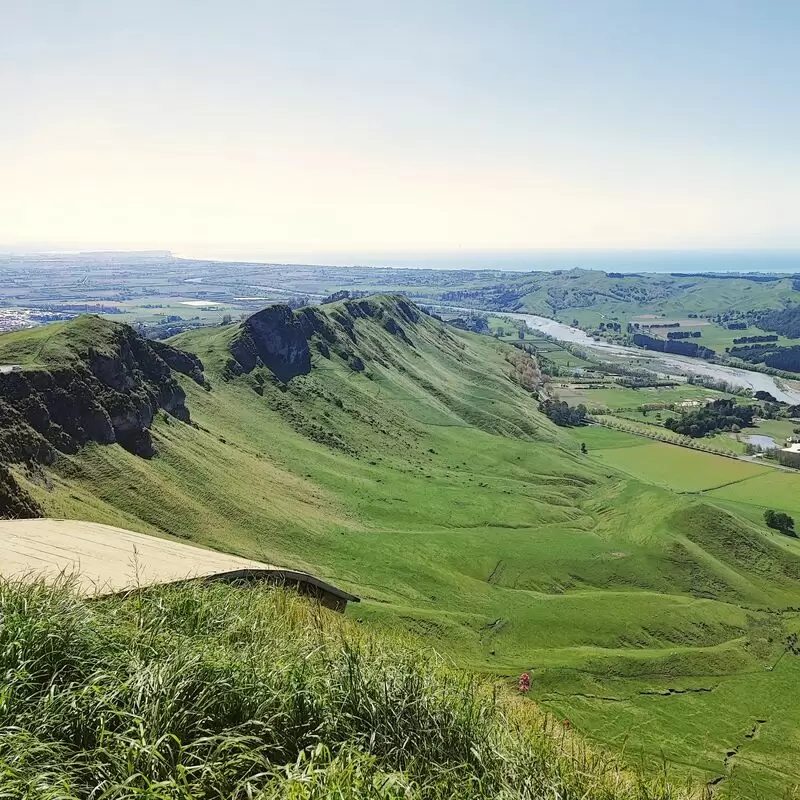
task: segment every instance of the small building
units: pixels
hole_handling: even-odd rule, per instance
[[[797,453],[800,453],[800,443],[793,443],[788,446],[780,449],[785,452]]]
[[[275,585],[287,586],[316,599],[325,607],[343,612],[348,602],[359,602],[359,598],[307,573],[263,563],[167,539],[91,522],[56,519],[0,520],[0,575],[9,579],[33,580],[41,577],[54,578],[62,574],[73,575],[78,591],[88,597],[122,594],[141,588],[192,581],[222,581],[232,583],[264,582]]]

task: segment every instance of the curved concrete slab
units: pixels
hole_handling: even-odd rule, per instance
[[[316,597],[330,607],[342,610],[348,601],[358,601],[357,597],[344,592],[312,575],[178,542],[97,523],[49,518],[22,520],[0,520],[0,575],[10,579],[32,579],[42,576],[53,578],[63,573],[75,576],[79,591],[88,596],[122,593],[137,588],[190,580],[265,581],[288,584]]]

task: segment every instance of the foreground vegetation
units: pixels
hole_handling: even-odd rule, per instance
[[[532,704],[504,700],[495,688],[448,669],[436,655],[423,655],[402,641],[378,638],[291,593],[263,588],[189,585],[137,592],[125,598],[83,602],[64,580],[57,587],[0,582],[0,672],[4,675],[0,700],[0,797],[33,800],[65,800],[143,798],[150,800],[314,799],[319,798],[394,800],[469,798],[595,798],[599,800],[674,800],[684,796],[662,776],[646,781],[584,747],[556,721],[538,714]]]

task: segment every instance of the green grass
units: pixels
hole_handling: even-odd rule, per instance
[[[705,401],[708,397],[712,399],[730,397],[730,395],[690,384],[686,384],[674,387],[652,387],[635,389],[616,385],[595,389],[557,389],[558,396],[574,405],[581,402],[590,407],[607,408],[612,410],[623,408],[635,408],[642,405],[655,404],[670,404],[690,400]],[[661,411],[662,415],[669,415],[670,411]],[[652,415],[656,412],[648,412]]]
[[[773,470],[767,467],[739,461],[669,444],[654,442],[628,434],[620,434],[630,436],[640,442],[639,446],[615,447],[607,450],[593,449],[591,453],[593,458],[642,480],[680,492],[697,492],[729,484],[738,484],[743,481],[751,480],[760,475],[768,474],[771,481]]]
[[[772,470],[769,474],[760,476],[738,486],[723,487],[713,492],[713,496],[728,500],[755,505],[763,509],[773,508],[795,514],[800,515],[800,474],[789,472]]]
[[[315,354],[312,372],[280,387],[263,370],[226,381],[224,368],[235,326],[191,332],[172,342],[202,357],[211,391],[181,376],[195,427],[159,415],[153,433],[158,457],[144,462],[116,446],[86,448],[34,482],[20,470],[17,477],[51,515],[84,518],[180,538],[273,563],[311,570],[364,598],[348,612],[376,629],[419,637],[465,669],[510,678],[532,669],[535,697],[546,707],[574,718],[581,734],[619,745],[619,737],[583,722],[579,713],[587,696],[610,696],[622,680],[647,689],[700,685],[710,676],[736,676],[762,670],[779,655],[784,642],[779,634],[766,644],[759,633],[773,622],[774,608],[800,605],[800,590],[786,573],[800,556],[764,529],[753,506],[735,506],[708,489],[736,480],[735,491],[777,474],[767,468],[665,445],[594,426],[571,431],[557,428],[537,411],[537,400],[509,379],[514,348],[492,338],[454,331],[424,316],[415,324],[402,322],[413,346],[386,332],[376,317],[355,320],[355,344],[367,367],[354,373],[342,358]],[[626,750],[655,769],[663,752],[676,753],[677,769],[703,779],[718,777],[718,764],[706,754],[724,750],[728,705],[710,703],[701,716],[681,731],[656,713],[632,727],[629,714],[645,719],[633,702],[613,705],[630,732]],[[757,557],[719,550],[714,533],[722,531],[730,542],[751,542]],[[773,774],[752,768],[753,796],[772,797]],[[771,717],[792,698],[777,691],[758,713]],[[800,780],[800,771],[789,765],[785,785]],[[392,299],[373,300],[391,313]],[[705,492],[700,499],[679,492]]]
[[[3,796],[35,800],[145,797],[154,800],[227,800],[231,798],[344,799],[474,798],[591,797],[608,800],[654,800],[681,797],[664,777],[642,778],[562,732],[529,703],[499,696],[496,688],[459,673],[404,639],[372,636],[319,607],[276,589],[189,585],[87,603],[72,594],[68,582],[54,587],[0,582],[0,667],[4,676],[0,715],[0,780]]]
[[[69,322],[59,322],[44,326],[7,333],[0,335],[0,364],[19,364],[27,367],[34,366],[61,366],[77,360],[91,347],[100,352],[110,353],[115,351],[116,340],[115,329],[96,316],[83,316]]]

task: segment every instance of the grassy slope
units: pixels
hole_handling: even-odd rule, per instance
[[[69,322],[59,322],[48,325],[3,334],[0,338],[0,364],[19,364],[26,367],[45,366],[62,366],[66,363],[77,360],[90,346],[100,352],[112,352],[114,347],[116,326],[96,316],[86,315]]]
[[[620,726],[599,725],[589,697],[621,690],[626,698],[679,686],[698,686],[726,675],[760,674],[779,654],[785,621],[765,609],[800,604],[797,582],[788,572],[798,556],[773,544],[759,529],[731,521],[693,499],[635,479],[641,464],[617,464],[594,451],[608,449],[592,440],[589,457],[580,457],[576,440],[537,413],[531,397],[508,380],[507,344],[444,328],[426,317],[417,326],[406,326],[416,345],[412,349],[370,320],[357,320],[356,331],[367,356],[367,373],[353,373],[343,361],[315,356],[315,370],[283,389],[267,382],[261,396],[251,375],[224,382],[222,372],[235,326],[192,332],[173,342],[203,358],[213,389],[209,393],[187,379],[183,383],[197,428],[160,420],[155,429],[159,457],[145,463],[115,446],[88,448],[53,475],[53,488],[30,487],[49,513],[93,519],[174,536],[277,563],[312,569],[361,595],[365,601],[351,610],[358,616],[425,636],[464,666],[511,675],[534,668],[534,695],[573,717],[586,732],[615,743],[638,711],[634,700],[614,706]],[[719,722],[742,729],[752,724],[750,703],[732,712],[729,702],[709,705],[689,729],[659,720],[639,736],[636,728],[627,749],[657,758],[662,753],[698,767],[708,776],[721,773],[727,741]],[[731,539],[766,543],[757,571],[746,555],[733,557],[714,548],[713,531],[730,529]],[[746,769],[746,778],[765,791],[789,780],[767,767]],[[777,690],[762,714],[778,713],[787,699]],[[332,432],[339,438],[337,449],[316,442]],[[703,473],[716,469],[716,461],[691,468]],[[612,441],[614,431],[591,431]]]
[[[31,800],[126,799],[137,796],[151,800],[330,800],[429,800],[551,797],[608,800],[674,800],[684,796],[661,775],[644,779],[591,751],[532,706],[462,674],[457,674],[407,640],[372,636],[358,626],[283,591],[255,587],[197,586],[169,587],[91,603],[76,598],[67,586],[16,585],[0,581],[0,669],[4,677],[0,714],[0,781],[3,797]]]
[[[416,270],[412,272],[366,270],[362,273],[349,271],[347,286],[358,290],[403,292],[422,301],[438,301],[455,306],[470,304],[496,310],[517,310],[557,317],[566,323],[577,317],[582,323],[593,324],[615,317],[622,319],[644,313],[656,313],[683,318],[688,312],[714,314],[734,310],[781,308],[787,300],[797,301],[798,293],[792,289],[791,277],[763,283],[740,279],[688,276],[648,273],[620,278],[610,278],[603,271],[575,269],[552,272],[443,272]],[[441,297],[446,292],[463,292],[463,297]],[[295,286],[297,280],[290,277],[284,285]],[[325,289],[341,288],[326,285]]]

